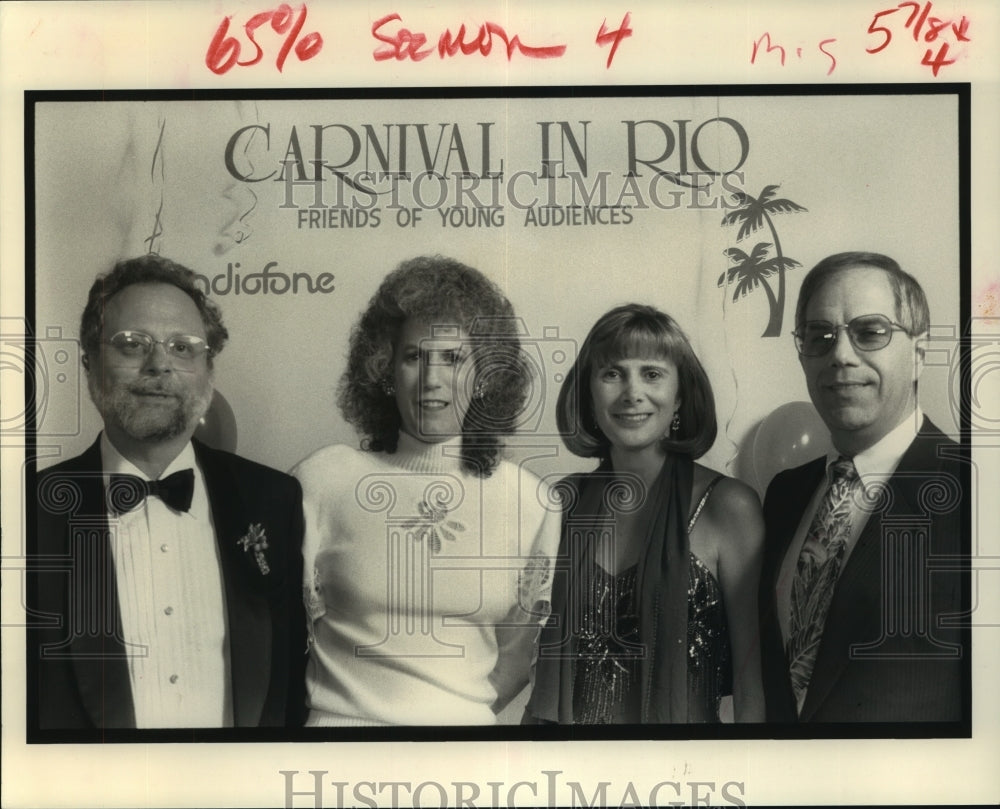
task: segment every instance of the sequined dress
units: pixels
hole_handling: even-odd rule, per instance
[[[594,563],[583,581],[586,597],[583,601],[582,630],[577,639],[577,661],[573,695],[575,723],[582,724],[638,723],[640,714],[640,654],[636,580],[637,567],[633,566],[615,575]],[[720,698],[732,693],[732,670],[730,638],[721,588],[708,567],[691,552],[688,581],[687,670],[689,722],[718,722]],[[688,525],[689,534],[718,479],[706,489]]]

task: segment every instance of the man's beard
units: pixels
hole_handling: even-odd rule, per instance
[[[112,420],[130,437],[135,440],[155,443],[174,439],[193,429],[209,408],[213,393],[212,383],[207,381],[200,391],[192,391],[185,397],[162,383],[148,384],[117,384],[110,390],[103,390],[99,384],[91,385],[91,396],[105,421]],[[159,392],[177,395],[170,407],[144,407],[136,403],[132,394],[142,392]]]

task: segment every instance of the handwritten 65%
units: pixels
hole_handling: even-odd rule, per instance
[[[212,38],[205,59],[207,67],[216,74],[223,75],[235,65],[243,67],[254,65],[262,60],[265,52],[255,37],[258,28],[268,23],[274,32],[284,37],[275,62],[277,68],[280,73],[292,49],[300,61],[306,61],[319,53],[323,45],[322,35],[315,31],[300,37],[307,15],[307,10],[304,4],[295,12],[288,4],[283,3],[274,10],[254,14],[244,25],[245,33],[255,51],[252,57],[243,61],[239,59],[242,48],[240,41],[235,37],[229,35],[231,16],[225,17]]]

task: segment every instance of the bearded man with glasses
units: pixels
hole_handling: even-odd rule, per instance
[[[769,722],[957,722],[967,715],[967,635],[957,626],[963,607],[963,578],[958,563],[968,531],[967,487],[969,468],[960,448],[923,415],[916,395],[929,330],[929,310],[922,287],[889,256],[851,251],[831,256],[818,263],[804,278],[797,303],[794,339],[812,402],[829,429],[835,451],[804,466],[778,474],[768,488],[764,506],[766,541],[759,597],[766,710]]]
[[[92,285],[81,323],[81,343],[90,394],[105,427],[90,449],[39,474],[35,537],[38,566],[29,574],[28,605],[37,618],[28,645],[29,730],[244,727],[297,725],[304,719],[305,616],[301,595],[302,488],[291,476],[202,444],[192,437],[213,396],[213,361],[229,338],[219,310],[196,285],[194,272],[168,259],[153,254],[120,262]]]

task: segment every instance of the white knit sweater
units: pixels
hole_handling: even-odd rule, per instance
[[[397,453],[369,453],[341,445],[325,447],[305,459],[292,471],[304,488],[306,603],[311,625],[311,653],[307,676],[310,725],[390,724],[401,725],[493,724],[497,711],[527,683],[537,632],[549,612],[552,564],[559,542],[559,511],[549,503],[547,490],[534,475],[504,460],[488,479],[463,473],[456,455],[460,439],[430,446],[401,433]]]

